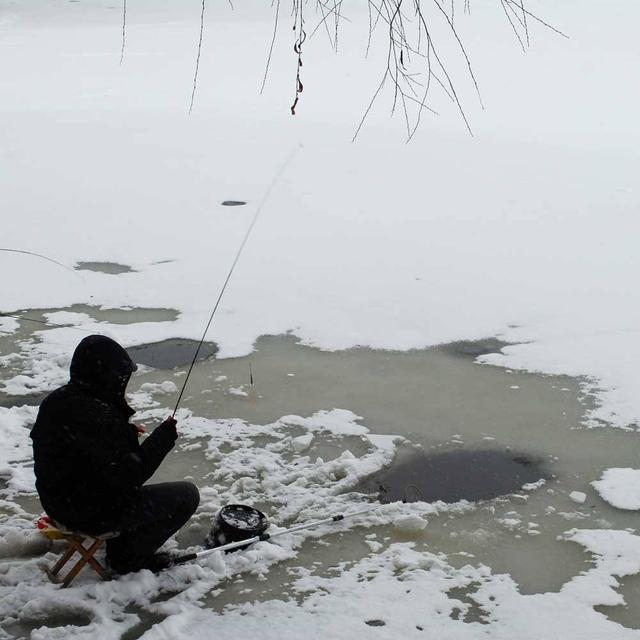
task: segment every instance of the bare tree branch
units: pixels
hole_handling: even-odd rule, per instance
[[[381,78],[354,133],[354,141],[386,86],[391,88],[391,116],[401,109],[409,142],[416,132],[425,110],[437,115],[437,111],[430,105],[432,92],[443,93],[456,107],[469,133],[473,133],[459,94],[450,65],[453,61],[450,53],[445,57],[440,54],[439,48],[445,38],[439,30],[444,27],[453,41],[467,69],[467,76],[474,89],[481,107],[484,108],[478,82],[467,50],[458,31],[461,18],[457,18],[456,3],[461,2],[463,16],[471,13],[471,0],[398,0],[365,0],[368,13],[368,33],[365,54],[368,58],[374,44],[374,36],[380,27],[386,44],[386,57]],[[343,13],[343,0],[292,0],[291,11],[294,36],[293,50],[296,56],[295,93],[290,113],[294,116],[304,87],[301,78],[303,63],[303,47],[307,39],[305,24],[305,7],[312,2],[320,19],[308,38],[312,38],[323,27],[334,51],[338,51],[340,23],[344,20],[350,21]],[[525,0],[496,0],[500,4],[509,25],[524,52],[530,44],[530,22],[536,22],[562,36],[566,35],[531,12],[525,5]],[[269,73],[279,26],[280,0],[271,0],[275,11],[273,29],[260,94],[264,91]],[[200,31],[189,114],[193,109],[202,49],[206,0],[202,0]],[[123,0],[123,20],[121,64],[124,56],[126,20],[126,0]]]

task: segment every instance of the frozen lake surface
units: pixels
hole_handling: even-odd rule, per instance
[[[470,135],[450,90],[433,81],[428,112],[412,102],[423,118],[410,143],[400,104],[392,119],[393,83],[386,82],[354,144],[350,141],[387,67],[388,33],[382,20],[369,44],[367,2],[342,2],[339,36],[303,3],[308,34],[301,67],[297,66],[291,18],[283,8],[271,50],[277,2],[207,3],[201,32],[202,0],[137,0],[126,7],[108,0],[0,2],[0,113],[0,184],[3,216],[1,312],[31,318],[30,322],[0,316],[0,620],[8,635],[38,640],[74,639],[221,640],[315,637],[385,638],[639,640],[640,540],[636,525],[640,478],[636,454],[640,407],[640,308],[636,282],[639,265],[637,1],[564,3],[543,0],[530,8],[570,38],[531,20],[522,53],[504,12],[513,7],[518,31],[522,4],[496,0],[422,4],[474,135]],[[206,561],[102,583],[84,572],[69,591],[52,588],[41,569],[55,557],[33,529],[37,513],[28,433],[43,395],[66,381],[70,353],[84,335],[103,331],[146,358],[130,387],[137,420],[151,429],[173,409],[193,340],[198,340],[245,233],[259,207],[263,209],[207,336],[209,350],[197,365],[179,413],[181,440],[157,479],[193,478],[202,492],[201,507],[175,543],[186,549],[202,542],[219,507],[236,501],[267,512],[274,528],[375,504],[376,512]],[[483,97],[480,103],[449,19],[466,47]],[[380,485],[410,502],[379,504]],[[305,87],[291,116],[296,69]],[[405,51],[409,72],[427,61]],[[197,90],[193,96],[195,57],[199,63]]]
[[[589,555],[562,535],[571,528],[635,529],[637,515],[609,507],[588,484],[615,460],[618,467],[636,463],[635,434],[606,428],[588,429],[580,426],[591,400],[580,391],[580,382],[567,377],[533,375],[476,363],[475,356],[502,345],[492,339],[403,353],[360,348],[330,353],[301,345],[291,336],[264,336],[249,357],[204,360],[196,364],[180,414],[182,439],[153,480],[192,479],[203,491],[203,503],[192,523],[177,536],[180,546],[202,545],[217,505],[245,501],[265,511],[273,523],[283,526],[324,513],[321,507],[291,491],[301,477],[318,474],[308,468],[296,475],[297,464],[331,466],[315,480],[341,511],[353,510],[364,501],[406,499],[415,507],[420,499],[453,503],[424,519],[400,511],[388,519],[323,531],[324,538],[308,537],[294,557],[282,558],[267,571],[235,570],[199,596],[207,608],[219,612],[248,603],[305,599],[294,587],[301,574],[327,578],[397,543],[411,542],[414,548],[445,556],[452,567],[487,566],[495,574],[510,574],[522,595],[554,591],[591,566]],[[130,383],[131,399],[148,429],[169,411],[184,375],[184,366],[169,370],[144,367]],[[29,368],[29,347],[51,329],[22,321],[16,332],[2,338],[3,378]],[[34,628],[85,625],[92,614],[75,616],[56,607],[31,619],[28,608],[7,625],[10,633],[27,633]],[[25,491],[11,491],[11,482],[4,488],[8,499],[0,509],[5,528],[19,512],[26,525],[41,512],[37,499]],[[640,582],[636,575],[621,586],[628,606],[601,609],[612,619],[637,628],[634,604],[639,602]],[[3,574],[28,561],[37,563],[44,547],[34,542],[24,546],[8,544],[3,548]],[[348,454],[360,460],[375,451],[380,436],[397,437],[391,457],[381,458],[351,480]],[[125,637],[133,639],[167,616],[157,611],[158,595],[145,606],[129,605],[138,620]],[[123,321],[123,311],[84,309],[21,312],[34,320],[63,312],[92,315],[104,322]],[[454,596],[469,605],[459,619],[482,624],[488,614],[473,598],[474,589],[466,587]],[[331,429],[333,409],[351,411],[366,428]],[[257,466],[260,482],[268,484],[272,467],[274,487],[267,492],[248,480],[265,447],[275,456]],[[160,323],[172,313],[132,308],[131,319],[148,322],[155,312]],[[281,418],[287,435],[272,443],[273,431],[256,425],[276,425]],[[240,419],[255,435],[234,436],[232,426]],[[0,394],[2,406],[22,405],[20,396]],[[226,420],[226,436],[214,447],[215,433]],[[304,416],[314,416],[318,426],[309,431]],[[582,505],[571,497],[576,490],[587,494]],[[293,474],[294,486],[280,479],[282,473]],[[28,454],[20,466],[29,474]],[[85,574],[83,584],[90,585],[94,577]],[[387,486],[388,495],[380,495],[380,484]]]

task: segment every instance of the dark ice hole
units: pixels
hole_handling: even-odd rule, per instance
[[[86,261],[81,261],[76,263],[75,268],[77,270],[91,271],[114,275],[125,273],[131,273],[135,271],[130,266],[112,262]]]
[[[370,620],[366,620],[365,623],[366,625],[374,627],[378,627],[385,626],[386,624],[383,620],[377,619],[374,619]]]
[[[404,500],[442,501],[448,503],[454,503],[464,499],[470,501],[486,500],[517,491],[525,484],[539,481],[547,476],[538,460],[526,455],[492,450],[454,451],[429,455],[422,453],[413,453],[377,474],[366,479],[357,490],[367,493],[377,492],[381,502]]]
[[[226,200],[221,203],[224,206],[239,206],[246,205],[246,201]]]
[[[472,341],[458,341],[449,343],[441,347],[442,350],[453,355],[465,357],[471,357],[475,358],[484,355],[494,353],[500,353],[502,349],[510,344],[493,337]]]
[[[132,359],[137,363],[159,369],[171,369],[185,365],[190,364],[196,351],[198,344],[196,340],[174,338],[158,342],[129,347],[127,350]],[[204,342],[200,350],[197,361],[203,361],[215,356],[218,351],[218,345],[212,342]]]

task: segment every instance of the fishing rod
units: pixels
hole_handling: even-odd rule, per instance
[[[178,409],[189,379],[207,334],[232,275],[247,242],[263,208],[269,197],[272,191],[288,167],[291,162],[303,146],[299,144],[282,164],[266,191],[251,221],[232,263],[214,306],[190,365],[178,397],[171,417],[174,418]]]
[[[344,514],[338,514],[322,519],[294,526],[271,534],[267,533],[263,533],[243,540],[233,542],[212,548],[178,557],[173,560],[173,565],[181,564],[209,556],[217,552],[224,552],[229,551],[250,545],[260,541],[266,541],[284,535],[316,527],[325,524],[332,524],[347,519],[366,514],[378,509],[383,505],[377,504],[364,509]]]

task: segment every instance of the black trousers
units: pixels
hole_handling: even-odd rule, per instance
[[[182,481],[148,485],[141,488],[137,499],[125,516],[118,529],[122,532],[118,537],[107,541],[107,557],[110,562],[127,562],[152,555],[165,541],[185,524],[198,507],[200,497],[197,487],[189,482]]]

